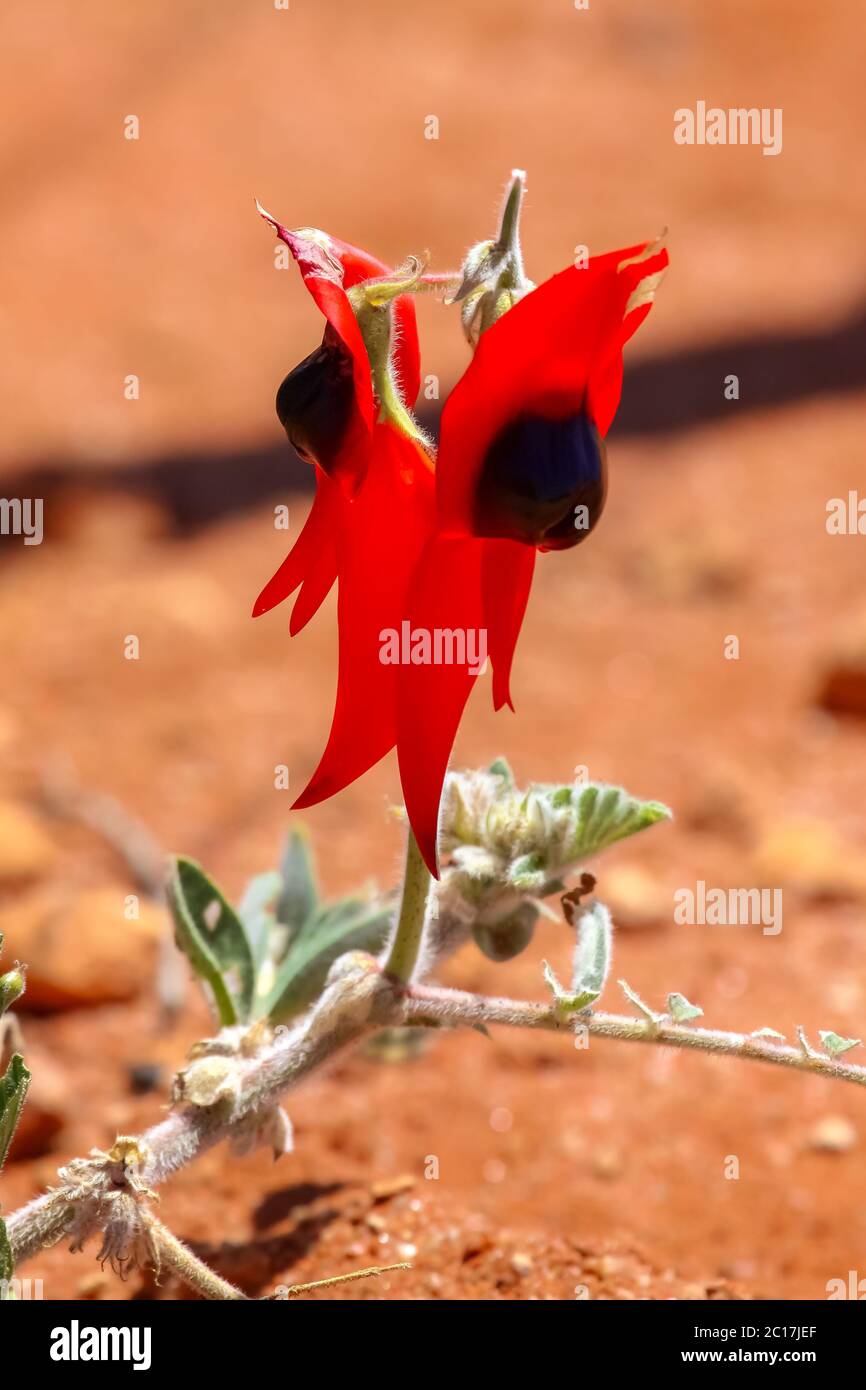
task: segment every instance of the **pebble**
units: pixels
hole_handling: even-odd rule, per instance
[[[840,1153],[849,1151],[855,1147],[858,1137],[856,1129],[850,1120],[842,1116],[826,1116],[813,1127],[808,1136],[809,1146],[816,1151]]]

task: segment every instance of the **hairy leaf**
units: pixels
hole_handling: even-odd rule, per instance
[[[196,972],[212,988],[220,1023],[224,1026],[247,1021],[250,1015],[254,986],[254,966],[252,948],[241,921],[222,893],[196,862],[179,856],[173,861],[168,882],[168,900],[174,923],[177,945],[187,956]],[[230,983],[230,972],[236,972],[237,984]]]
[[[30,1082],[31,1074],[25,1065],[22,1056],[16,1053],[11,1058],[5,1073],[0,1080],[0,1170],[3,1167],[11,1145]]]
[[[612,924],[609,910],[601,903],[595,903],[591,908],[583,912],[578,922],[578,939],[575,952],[572,982],[573,992],[580,996],[590,995],[593,1001],[599,997],[603,990],[610,965],[612,941]]]
[[[308,836],[304,830],[299,829],[293,831],[289,837],[280,867],[283,885],[277,904],[277,920],[288,929],[291,941],[320,906],[314,863]]]
[[[843,1037],[831,1030],[819,1030],[819,1036],[826,1051],[833,1056],[840,1056],[851,1049],[859,1045],[861,1040]]]
[[[272,934],[277,924],[278,903],[283,889],[283,877],[277,870],[260,873],[250,880],[238,905],[238,914],[250,944],[257,971],[266,958],[273,939]]]
[[[573,859],[582,859],[671,816],[670,810],[660,802],[637,800],[619,787],[590,783],[574,794],[577,805],[576,822],[569,850]]]
[[[380,951],[387,938],[393,921],[393,909],[358,899],[347,899],[317,911],[300,928],[278,969],[273,988],[257,1008],[257,1015],[269,1018],[274,1023],[285,1022],[305,1009],[321,992],[330,966],[343,953],[352,950]]]
[[[542,964],[544,978],[554,998],[556,1011],[560,1014],[570,1014],[586,1008],[597,999],[598,995],[590,991],[576,993],[565,990],[549,963],[545,959]]]
[[[687,1022],[703,1015],[703,1010],[698,1006],[692,1004],[682,994],[674,992],[668,995],[668,1010],[674,1022],[679,1023]]]
[[[515,784],[512,770],[507,760],[499,755],[490,765],[488,770],[490,774],[500,777],[508,788],[513,788]]]
[[[4,1221],[0,1216],[0,1301],[11,1301],[14,1297],[9,1285],[14,1275],[14,1265],[11,1247]]]

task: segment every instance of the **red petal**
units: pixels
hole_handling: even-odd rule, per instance
[[[512,540],[486,540],[483,547],[482,570],[482,588],[488,647],[493,669],[493,703],[497,711],[505,704],[514,709],[510,693],[510,675],[514,652],[528,601],[534,569],[536,549]]]
[[[431,460],[421,449],[388,425],[376,425],[373,442],[375,458],[363,486],[347,508],[345,524],[338,539],[339,596],[338,600],[339,664],[337,698],[329,740],[316,772],[294,808],[314,805],[341,790],[374,765],[396,742],[395,711],[396,667],[380,661],[383,630],[399,629],[405,614],[410,580],[434,523],[434,486]]]
[[[401,781],[408,817],[422,854],[432,874],[438,878],[437,849],[438,816],[443,783],[459,722],[475,680],[467,665],[403,665],[398,668],[397,737]],[[427,548],[417,573],[409,608],[411,630],[483,629],[481,578],[482,543],[473,539],[436,537]]]
[[[665,268],[668,253],[661,251],[642,262],[622,265],[646,248],[638,246],[591,258],[586,268],[565,270],[529,294],[482,335],[475,356],[444,407],[437,474],[440,517],[443,530],[451,534],[471,534],[473,501],[477,479],[488,447],[503,427],[522,413],[539,413],[558,419],[586,408],[605,433],[619,400],[622,344],[648,311],[648,304],[624,317],[630,296],[641,280]]]
[[[256,599],[253,609],[253,617],[261,616],[287,598],[300,585],[304,586],[295,606],[290,628],[293,633],[299,631],[317,610],[336,578],[336,538],[348,506],[341,489],[317,467],[316,472],[316,492],[312,506],[298,539],[286,558]]]
[[[267,220],[290,250],[298,265],[307,288],[325,317],[346,345],[352,356],[360,411],[367,424],[372,425],[372,391],[366,351],[345,291],[366,280],[390,274],[390,270],[382,261],[352,245],[315,229],[289,230],[260,208],[261,215]],[[420,354],[414,301],[411,296],[403,296],[394,302],[394,367],[404,401],[411,408],[420,390]]]

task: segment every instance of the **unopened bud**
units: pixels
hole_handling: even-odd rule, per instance
[[[0,1014],[6,1011],[25,992],[26,984],[23,968],[17,966],[0,977]]]

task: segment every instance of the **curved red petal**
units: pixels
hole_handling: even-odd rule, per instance
[[[326,576],[331,575],[319,601],[324,598],[336,577],[335,537],[346,505],[342,492],[321,469],[316,468],[316,491],[311,508],[297,541],[277,571],[264,587],[255,602],[252,616],[257,617],[269,611],[283,601],[299,586],[309,582],[319,589],[324,585]]]
[[[294,805],[299,809],[319,802],[343,789],[382,758],[396,742],[395,709],[396,667],[381,661],[383,632],[399,629],[405,614],[410,581],[435,519],[434,486],[431,460],[418,446],[388,425],[377,425],[373,436],[374,460],[363,486],[347,508],[346,522],[338,538],[337,557],[339,580],[338,613],[339,645],[338,687],[334,715],[326,749],[312,779]]]
[[[373,255],[317,229],[289,230],[260,207],[261,214],[290,250],[298,265],[306,286],[323,314],[345,344],[352,356],[360,414],[372,426],[372,392],[367,354],[345,291],[366,280],[390,274],[389,267]],[[414,300],[407,294],[394,302],[394,365],[399,388],[405,404],[411,408],[420,391],[420,353]]]
[[[527,606],[535,564],[536,549],[515,540],[494,540],[484,541],[482,560],[482,589],[488,648],[493,670],[492,688],[494,709],[498,711],[505,704],[514,709],[510,693],[510,676],[514,652]]]
[[[622,346],[650,306],[627,313],[630,299],[642,281],[663,271],[668,255],[662,250],[639,262],[636,258],[648,249],[644,244],[590,259],[586,268],[571,267],[531,292],[483,334],[472,362],[451,394],[443,412],[440,453],[437,469],[440,522],[448,534],[471,534],[474,493],[485,453],[498,432],[522,413],[539,413],[557,419],[582,410],[598,410],[604,418],[595,420],[603,435],[618,405]]]
[[[419,664],[405,663],[399,667],[397,706],[397,743],[402,788],[409,821],[423,857],[431,873],[438,878],[437,843],[439,811],[443,782],[461,716],[477,676],[466,663]],[[483,632],[483,609],[481,579],[482,543],[473,539],[437,537],[428,545],[419,567],[409,603],[409,634],[463,631]]]

